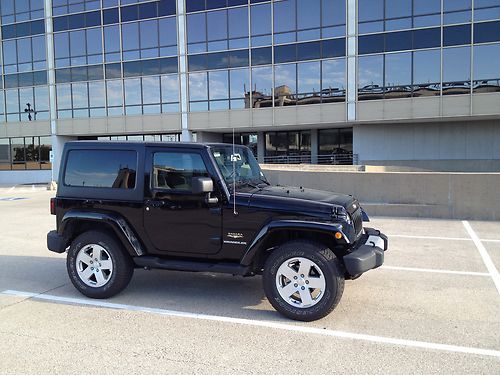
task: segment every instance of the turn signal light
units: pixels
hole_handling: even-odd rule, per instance
[[[343,237],[341,232],[336,232],[335,235],[334,235],[337,240],[343,239],[341,238]]]

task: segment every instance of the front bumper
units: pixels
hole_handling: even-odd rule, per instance
[[[344,263],[348,274],[353,277],[357,276],[367,271],[378,267],[382,265],[384,261],[384,251],[386,251],[388,247],[388,237],[373,228],[364,228],[365,233],[360,240],[356,248],[349,254],[343,257]]]
[[[47,234],[47,246],[49,250],[57,253],[61,253],[65,252],[67,246],[66,245],[66,241],[57,231],[53,230]]]

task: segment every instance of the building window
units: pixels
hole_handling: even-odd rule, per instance
[[[384,83],[384,55],[375,55],[373,56],[367,56],[359,57],[358,64],[358,99],[361,100],[383,99]]]
[[[265,133],[265,162],[278,163],[297,163],[301,162],[306,163],[311,163],[311,133],[308,129],[307,131],[277,132],[269,132]]]
[[[124,114],[132,115],[166,113],[179,111],[179,85],[177,73],[159,76],[147,76],[114,80],[72,83],[64,84],[57,84],[56,88],[57,98],[57,108],[58,118],[101,117],[106,116],[106,108],[108,116],[120,116]]]
[[[440,82],[441,50],[427,50],[425,51],[417,51],[413,52],[413,96],[433,96],[440,95]]]
[[[44,1],[26,1],[4,0],[1,4],[0,12],[2,20],[2,24],[6,24],[10,23],[36,19],[44,17]]]
[[[358,64],[358,100],[393,99],[411,97],[440,95],[441,89],[441,49],[428,50],[364,56],[359,57]],[[456,77],[457,70],[452,67],[444,77]],[[448,85],[453,85],[453,81],[445,81]],[[445,55],[447,50],[456,50],[455,49],[445,49]]]
[[[477,93],[486,92],[496,92],[500,91],[500,71],[498,67],[498,61],[500,61],[500,44],[492,44],[490,45],[480,45],[474,46],[474,70],[473,75],[474,79],[473,86],[473,91]]]
[[[443,86],[442,91],[444,95],[469,94],[471,90],[471,64],[470,57],[471,47],[456,47],[454,48],[449,48],[443,49]]]
[[[42,137],[37,137],[11,138],[0,138],[0,170],[30,170],[51,169],[52,166],[49,160],[49,154],[52,149],[50,136]]]
[[[441,22],[441,0],[362,0],[358,0],[359,23],[358,30],[360,34],[386,31],[401,30],[413,28],[424,27],[439,26]],[[451,2],[458,2],[454,0],[448,0]]]
[[[318,164],[352,164],[356,162],[355,157],[353,154],[353,128],[341,128],[339,129],[323,129],[318,131]]]
[[[385,81],[384,96],[386,99],[393,98],[411,97],[412,93],[412,52],[405,52],[403,53],[391,54],[385,55]]]
[[[107,141],[111,140],[118,141],[130,141],[161,142],[180,142],[180,134],[173,133],[171,134],[151,134],[129,135],[122,135],[100,136],[95,139],[102,141]]]

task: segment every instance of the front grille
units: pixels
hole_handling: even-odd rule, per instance
[[[356,237],[357,237],[361,234],[362,230],[362,214],[360,206],[359,208],[359,203],[355,204],[358,206],[355,210],[351,215],[353,223],[355,230]]]

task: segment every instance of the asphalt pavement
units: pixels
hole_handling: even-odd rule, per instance
[[[0,374],[37,373],[154,373],[208,374],[217,373],[353,373],[388,374],[412,373],[499,374],[500,367],[500,222],[486,222],[374,217],[370,225],[389,235],[390,243],[384,267],[369,272],[356,280],[347,282],[342,300],[333,313],[321,320],[309,323],[290,321],[275,312],[264,296],[261,277],[245,278],[211,274],[136,270],[128,289],[109,300],[89,300],[74,289],[66,273],[65,256],[49,252],[46,248],[46,233],[55,227],[55,218],[49,214],[49,198],[55,194],[36,186],[0,187]]]

